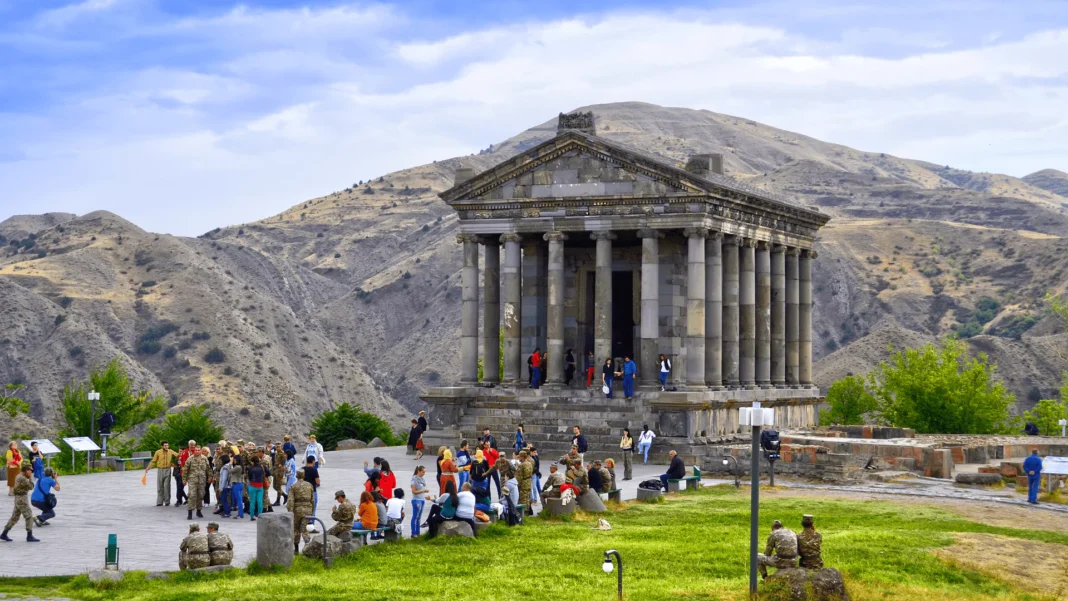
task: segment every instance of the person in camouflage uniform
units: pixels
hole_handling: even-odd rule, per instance
[[[555,463],[550,465],[550,473],[543,486],[541,492],[542,497],[549,498],[560,498],[560,486],[565,483],[564,475],[558,471],[558,467]]]
[[[565,477],[565,482],[570,484],[578,490],[580,495],[586,493],[589,489],[589,482],[587,472],[583,466],[581,459],[575,458],[570,464]]]
[[[207,531],[208,531],[207,538],[210,555],[210,566],[223,565],[231,565],[233,557],[233,544],[229,536],[218,531],[219,527],[218,523],[213,522],[208,524]]]
[[[212,465],[212,486],[215,492],[216,504],[216,509],[215,514],[221,514],[222,492],[219,487],[220,477],[220,473],[222,465],[222,456],[226,454],[227,444],[225,440],[221,440],[216,447]]]
[[[189,534],[182,542],[180,546],[179,561],[179,569],[182,570],[202,568],[210,566],[211,562],[210,548],[207,535],[200,533],[200,529],[199,524],[191,524],[189,527]]]
[[[824,566],[821,555],[822,541],[822,535],[815,531],[813,516],[807,514],[803,516],[802,523],[803,531],[797,536],[798,542],[798,553],[800,557],[800,567],[807,569],[822,569]]]
[[[519,464],[516,470],[516,478],[519,490],[519,504],[526,506],[528,514],[533,512],[530,506],[531,491],[533,484],[534,465],[526,450],[521,450],[518,455]]]
[[[282,449],[282,442],[276,442],[274,448],[274,457],[272,471],[272,478],[273,488],[276,493],[276,500],[273,506],[280,506],[282,502],[282,492],[285,481],[285,472],[286,456]]]
[[[14,527],[20,516],[24,518],[27,535],[26,542],[40,542],[33,534],[34,518],[27,495],[34,489],[34,483],[32,479],[33,469],[32,464],[27,461],[21,464],[21,472],[16,478],[12,491],[15,503],[12,514],[0,536],[0,540],[7,542],[14,542],[8,536],[9,531]]]
[[[212,472],[208,457],[208,448],[203,448],[200,452],[190,456],[182,470],[183,481],[188,487],[188,510],[187,519],[192,521],[194,509],[198,518],[202,518],[203,496],[206,486],[212,480]]]
[[[304,480],[304,469],[298,469],[296,473],[297,481],[290,489],[287,509],[293,513],[293,524],[294,552],[299,553],[299,544],[302,537],[307,541],[308,537],[305,527],[307,517],[314,514],[314,489],[311,483]]]
[[[763,579],[767,577],[767,565],[781,569],[797,567],[798,541],[796,534],[782,525],[780,521],[774,520],[772,527],[772,531],[767,541],[765,552],[757,555],[759,570]]]
[[[342,489],[335,493],[335,499],[338,504],[333,508],[331,515],[332,519],[336,522],[327,532],[328,535],[332,535],[342,540],[350,540],[352,527],[357,513],[357,509],[352,503],[348,501],[345,493]]]

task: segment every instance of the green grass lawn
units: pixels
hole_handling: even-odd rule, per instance
[[[612,531],[595,531],[596,516],[578,515],[567,522],[532,519],[517,529],[495,524],[478,539],[444,539],[375,545],[336,562],[333,568],[324,569],[321,563],[300,558],[289,571],[240,570],[214,575],[179,574],[166,581],[146,581],[141,573],[128,573],[122,584],[93,587],[85,577],[37,579],[0,579],[0,591],[13,595],[59,596],[90,600],[309,600],[352,599],[392,601],[410,599],[461,600],[506,600],[615,599],[616,576],[602,573],[603,551],[617,548],[624,560],[624,586],[627,599],[646,601],[689,599],[726,601],[748,599],[748,491],[719,487],[670,497],[666,503],[625,505],[607,514]],[[980,532],[1063,545],[1068,555],[1068,533],[1000,528],[969,521],[951,512],[927,506],[899,504],[892,500],[843,501],[767,495],[761,504],[761,540],[765,539],[774,518],[797,530],[802,514],[813,513],[824,536],[824,563],[842,570],[853,599],[1042,600],[1058,597],[1024,592],[993,576],[968,571],[934,557],[927,551],[953,543],[953,533]]]

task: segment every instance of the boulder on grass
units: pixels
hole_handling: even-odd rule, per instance
[[[366,447],[368,443],[354,439],[346,439],[338,442],[336,446],[336,450],[346,450],[361,449]]]
[[[96,570],[92,570],[88,572],[88,580],[93,583],[107,581],[117,582],[123,580],[123,572],[115,570],[109,570],[100,569]]]
[[[323,541],[321,536],[314,536],[305,546],[302,553],[305,557],[316,559],[323,559]],[[330,557],[337,557],[341,555],[343,542],[336,537],[328,534],[326,538],[327,552]]]
[[[258,564],[262,567],[268,567],[279,565],[287,568],[291,566],[294,558],[293,541],[293,514],[288,512],[274,512],[269,514],[261,514],[257,520],[256,535],[256,557]]]
[[[780,569],[767,577],[762,587],[761,598],[779,601],[851,601],[846,591],[841,573],[835,568],[825,568],[818,570],[807,570],[799,568]]]
[[[367,448],[374,448],[385,447],[387,446],[382,439],[376,437],[367,444]]]
[[[995,485],[1001,483],[1003,479],[1000,473],[957,473],[954,480],[959,484],[978,485]]]
[[[341,546],[340,555],[347,555],[360,550],[363,545],[363,541],[362,537],[352,537],[347,541],[343,541]]]
[[[473,538],[474,534],[470,525],[465,522],[452,520],[446,520],[437,526],[436,536]]]
[[[577,502],[580,508],[588,512],[599,513],[607,511],[607,509],[599,494],[591,489],[579,496]]]

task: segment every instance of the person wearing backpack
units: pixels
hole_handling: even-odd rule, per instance
[[[35,520],[38,526],[45,526],[49,525],[47,521],[56,516],[54,509],[57,503],[56,495],[50,490],[60,491],[61,488],[56,478],[52,468],[44,468],[42,477],[38,479],[31,495],[31,504],[42,511],[41,515],[35,518]]]
[[[667,390],[667,382],[672,368],[671,361],[663,354],[659,354],[659,380],[662,392]]]

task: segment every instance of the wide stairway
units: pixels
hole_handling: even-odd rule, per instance
[[[545,387],[538,390],[522,390],[514,397],[475,401],[466,409],[457,426],[464,439],[472,442],[482,435],[482,429],[488,427],[497,440],[499,449],[510,454],[517,425],[523,423],[526,441],[538,449],[543,462],[563,455],[570,449],[574,426],[580,425],[588,443],[587,462],[592,458],[620,457],[619,443],[624,428],[629,427],[635,440],[645,422],[655,430],[654,416],[636,400],[627,401],[623,399],[621,390],[616,390],[616,398],[608,399],[598,389],[553,389]]]

